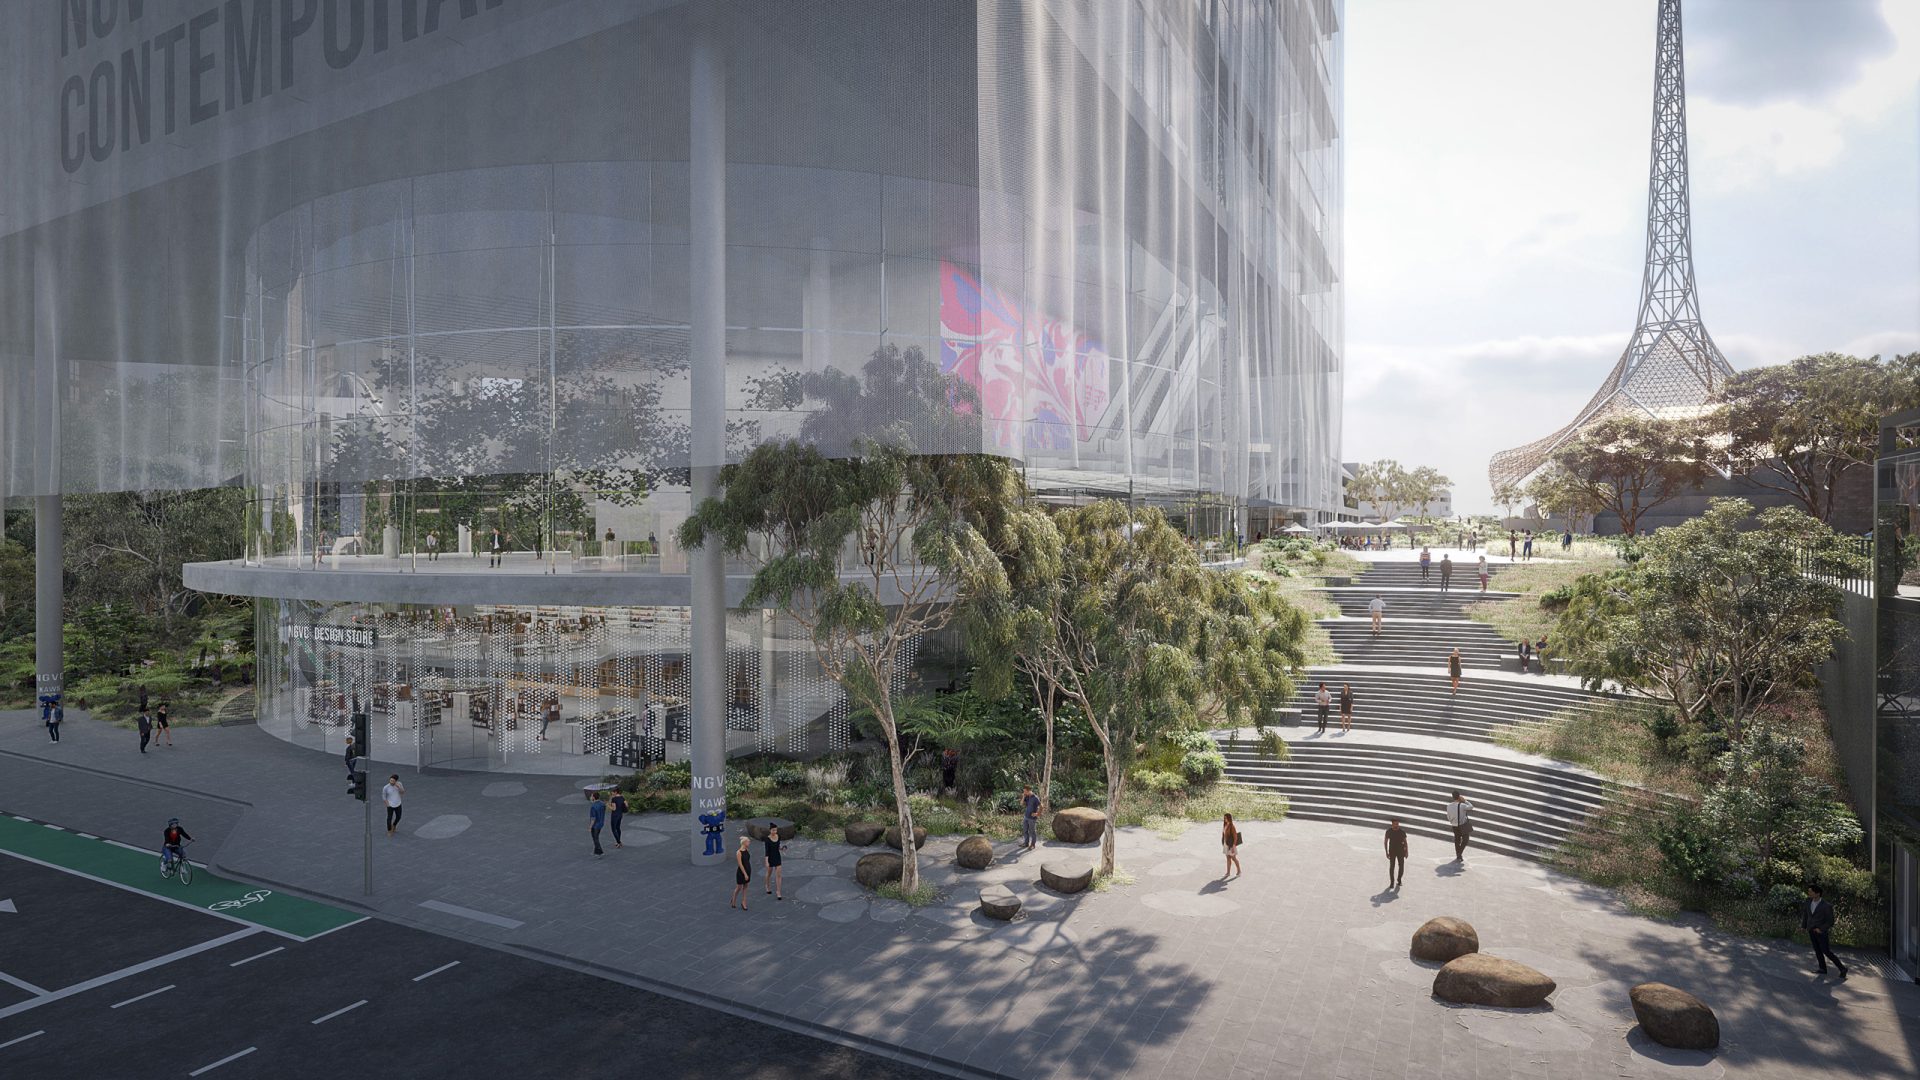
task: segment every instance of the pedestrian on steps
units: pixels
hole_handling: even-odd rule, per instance
[[[1455,647],[1448,658],[1447,666],[1451,684],[1451,692],[1456,695],[1461,681],[1463,662],[1459,649]]]
[[[1407,834],[1397,818],[1391,818],[1384,837],[1386,855],[1389,865],[1389,889],[1399,889],[1403,881],[1405,864],[1408,854],[1408,841]]]
[[[1450,581],[1453,569],[1453,565],[1449,555],[1443,555],[1440,565],[1440,578],[1441,588],[1443,593],[1450,591]]]
[[[1480,593],[1484,595],[1488,590],[1490,575],[1488,564],[1485,555],[1478,556],[1477,573],[1480,589]]]
[[[1319,684],[1319,688],[1316,699],[1318,718],[1318,733],[1325,733],[1332,701],[1332,695],[1324,681]]]
[[[1459,791],[1455,790],[1451,794],[1451,799],[1446,808],[1447,820],[1452,830],[1455,850],[1455,861],[1464,865],[1464,853],[1469,843],[1472,829],[1471,820],[1473,805],[1463,797]]]
[[[1423,544],[1420,552],[1419,559],[1420,570],[1423,582],[1429,580],[1431,565],[1431,553],[1429,548]]]
[[[1343,683],[1340,695],[1341,731],[1346,732],[1350,730],[1353,718],[1353,711],[1354,695],[1349,683]]]
[[[1368,606],[1371,617],[1371,623],[1372,635],[1377,638],[1382,633],[1382,624],[1385,607],[1383,598],[1376,594]]]

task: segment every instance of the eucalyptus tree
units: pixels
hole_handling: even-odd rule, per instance
[[[1302,667],[1306,618],[1273,589],[1247,575],[1211,571],[1156,509],[1133,509],[1111,500],[1062,511],[1053,517],[1061,537],[1062,602],[1050,635],[1060,692],[1084,714],[1101,747],[1106,773],[1106,810],[1110,827],[1103,832],[1100,872],[1111,875],[1116,865],[1114,832],[1126,786],[1126,770],[1140,747],[1161,734],[1211,723],[1237,726],[1291,695],[1294,675]]]
[[[872,717],[886,744],[903,856],[902,889],[912,893],[919,885],[897,683],[904,681],[908,643],[948,626],[973,604],[1004,605],[1008,584],[1005,569],[988,540],[1017,498],[1017,476],[1006,459],[976,452],[928,452],[978,446],[971,388],[943,374],[918,351],[886,346],[875,352],[858,377],[836,372],[810,378],[823,406],[801,430],[807,439],[764,443],[721,471],[722,495],[702,502],[678,533],[689,549],[712,543],[757,565],[744,601],[749,608],[771,602],[804,629],[823,674],[844,689],[852,705]]]

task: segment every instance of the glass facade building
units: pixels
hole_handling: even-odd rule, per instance
[[[194,586],[260,597],[261,721],[287,738],[335,739],[341,711],[374,706],[421,758],[507,760],[558,751],[528,733],[558,698],[574,756],[667,739],[687,653],[688,556],[674,544],[700,439],[723,429],[725,457],[798,432],[811,406],[789,390],[806,374],[858,371],[876,348],[915,349],[976,389],[978,446],[1018,461],[1043,498],[1114,496],[1162,505],[1198,539],[1243,537],[1339,511],[1341,372],[1341,5],[1335,0],[813,0],[807,3],[325,0],[304,21],[280,4],[157,0],[108,18],[47,3],[5,13],[9,144],[42,150],[0,162],[1,487],[10,495],[243,483],[250,499],[244,559],[193,570]],[[774,614],[727,615],[730,746],[777,749],[846,737],[833,703]],[[693,383],[702,228],[724,254],[724,403],[700,412]],[[699,111],[700,49],[718,57],[717,100]],[[697,162],[702,132],[721,146],[717,183]],[[434,745],[430,720],[456,716],[463,736]]]

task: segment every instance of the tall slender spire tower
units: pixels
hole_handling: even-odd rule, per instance
[[[1704,327],[1699,311],[1691,251],[1681,0],[1661,0],[1658,19],[1646,255],[1636,329],[1624,352],[1597,393],[1568,425],[1540,440],[1494,455],[1489,470],[1493,486],[1522,483],[1539,470],[1558,448],[1592,424],[1621,413],[1673,418],[1697,414],[1732,370]]]

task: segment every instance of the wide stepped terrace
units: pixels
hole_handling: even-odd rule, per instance
[[[1473,847],[1543,861],[1593,814],[1623,793],[1617,784],[1572,765],[1510,751],[1493,744],[1496,732],[1515,725],[1539,724],[1604,700],[1565,675],[1542,674],[1536,663],[1522,674],[1517,646],[1466,614],[1467,605],[1482,601],[1513,602],[1518,595],[1498,590],[1500,573],[1510,565],[1506,557],[1489,556],[1490,590],[1480,593],[1474,552],[1455,560],[1448,589],[1441,588],[1440,552],[1424,578],[1413,551],[1374,553],[1359,578],[1320,591],[1339,608],[1340,617],[1321,619],[1339,662],[1306,671],[1292,703],[1298,722],[1277,728],[1289,745],[1290,760],[1277,761],[1261,756],[1247,732],[1221,733],[1229,780],[1285,794],[1294,817],[1380,828],[1396,816],[1412,835],[1448,841],[1445,804],[1456,789],[1474,804]],[[1354,691],[1354,722],[1351,732],[1340,732],[1338,698],[1343,684]],[[1335,698],[1326,732],[1318,732],[1316,695],[1323,682]],[[1456,647],[1462,656],[1464,677],[1458,693],[1450,692],[1446,659]],[[1368,607],[1376,596],[1384,602],[1382,633],[1374,635]]]

